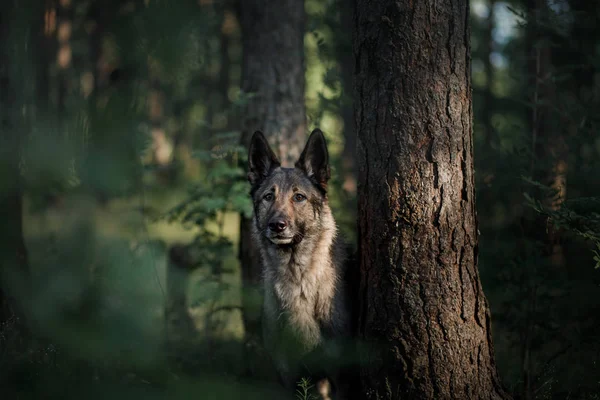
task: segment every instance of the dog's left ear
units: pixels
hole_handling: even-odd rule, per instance
[[[328,160],[328,152],[326,142],[323,134],[321,130],[315,129],[311,134],[305,147],[299,159],[296,163],[295,166],[305,172],[308,177],[314,179],[323,190],[327,191],[327,184],[330,177],[330,170]]]

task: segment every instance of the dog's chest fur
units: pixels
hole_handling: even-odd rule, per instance
[[[306,237],[295,249],[283,251],[275,247],[265,248],[263,252],[265,295],[265,319],[276,319],[277,324],[266,320],[267,325],[275,327],[284,324],[283,329],[292,331],[305,350],[309,350],[320,344],[328,334],[344,330],[345,320],[345,312],[337,307],[343,303],[339,297],[344,295],[338,284],[341,266],[337,262],[342,261],[331,255],[335,254],[335,240],[336,230],[330,213],[325,213],[325,226],[316,237]],[[327,223],[330,218],[332,223]]]

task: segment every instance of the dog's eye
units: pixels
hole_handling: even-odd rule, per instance
[[[272,201],[274,197],[275,196],[271,193],[268,193],[264,195],[263,198],[266,201]]]
[[[293,200],[296,202],[301,202],[305,200],[306,200],[306,196],[302,195],[304,194],[297,193],[295,195],[294,193]]]

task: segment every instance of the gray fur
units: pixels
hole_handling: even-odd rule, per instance
[[[350,336],[350,310],[347,290],[343,281],[345,260],[344,246],[338,235],[336,224],[331,212],[326,194],[329,171],[327,150],[322,133],[316,130],[311,136],[303,153],[295,168],[282,168],[260,132],[253,135],[249,158],[249,179],[252,184],[252,194],[254,205],[253,241],[261,252],[264,289],[263,320],[263,332],[265,345],[272,357],[285,384],[294,387],[299,367],[310,353],[318,352],[334,359],[340,356],[336,341]],[[269,222],[283,221],[288,225],[283,232],[276,232],[269,228]]]

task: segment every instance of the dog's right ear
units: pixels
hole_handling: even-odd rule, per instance
[[[247,175],[249,182],[254,185],[266,177],[270,172],[273,169],[280,166],[280,162],[275,154],[271,149],[267,141],[262,132],[256,131],[252,137],[249,149],[248,159],[249,171]]]

